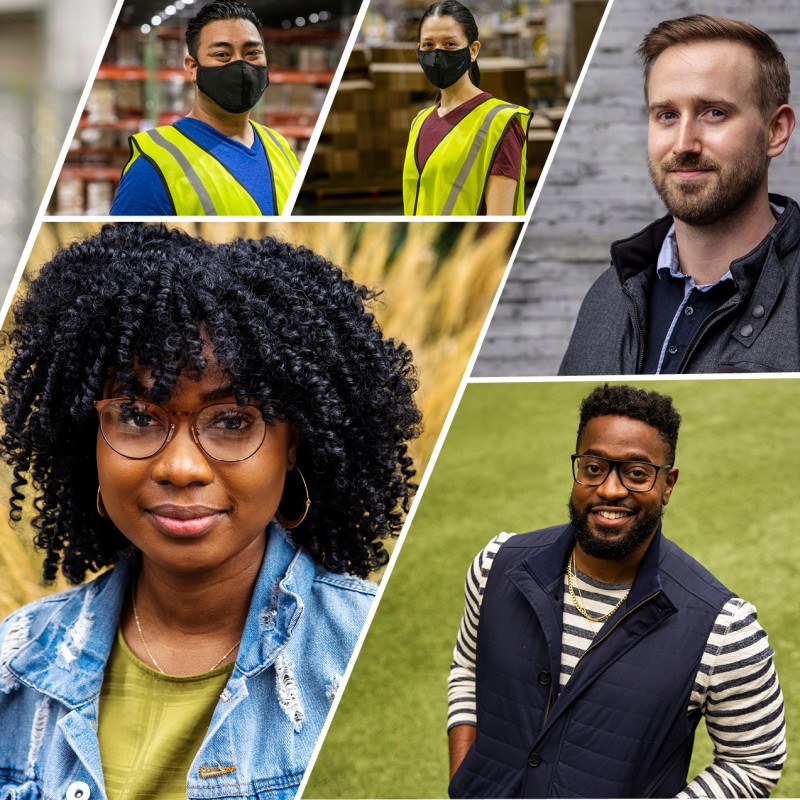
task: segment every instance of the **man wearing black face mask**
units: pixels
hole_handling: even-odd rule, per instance
[[[299,165],[286,140],[275,131],[249,119],[250,112],[270,83],[260,22],[251,9],[236,0],[214,0],[203,7],[187,26],[186,37],[188,52],[184,62],[196,87],[194,104],[187,116],[171,124],[130,137],[131,157],[126,166],[111,211],[111,215],[156,216],[270,216],[280,214],[291,189]]]

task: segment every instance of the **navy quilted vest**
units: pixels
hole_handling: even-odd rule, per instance
[[[701,714],[687,715],[688,701],[707,639],[718,613],[732,594],[698,563],[658,532],[642,561],[628,598],[599,632],[559,695],[563,578],[574,537],[569,525],[513,537],[500,548],[492,568],[482,602],[477,645],[477,739],[450,784],[451,797],[672,797],[685,787],[695,731]]]

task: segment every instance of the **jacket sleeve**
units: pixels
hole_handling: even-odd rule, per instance
[[[717,619],[707,644],[690,702],[690,708],[699,707],[705,717],[707,730],[714,746],[714,760],[677,796],[681,798],[714,797],[767,797],[778,782],[786,756],[784,704],[766,633],[757,621],[755,607],[739,598],[734,598],[725,605]]]
[[[621,354],[640,345],[635,339],[632,321],[632,302],[623,292],[615,269],[611,267],[600,275],[583,299],[569,343],[559,369],[559,375],[594,375],[632,373],[636,372],[634,357],[632,369],[626,369]]]

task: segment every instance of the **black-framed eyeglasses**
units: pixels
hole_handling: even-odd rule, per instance
[[[670,469],[673,465],[657,465],[646,461],[632,460],[615,460],[587,454],[573,454],[571,458],[574,481],[580,485],[594,487],[602,485],[609,476],[612,470],[616,470],[621,483],[628,490],[634,492],[648,492],[654,487],[659,471],[663,469]]]
[[[175,430],[174,418],[180,416],[189,417],[193,439],[205,454],[215,460],[226,462],[242,461],[255,454],[265,439],[267,425],[260,410],[256,406],[231,403],[216,403],[205,406],[193,412],[167,410],[156,404],[134,398],[120,397],[93,402],[99,417],[101,433],[107,444],[120,455],[132,459],[144,459],[155,455],[162,450],[173,437]]]

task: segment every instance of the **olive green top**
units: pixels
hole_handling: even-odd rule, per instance
[[[185,800],[187,775],[195,755],[200,748],[219,698],[233,670],[233,662],[198,675],[178,676],[163,674],[149,667],[134,655],[119,630],[105,670],[99,704],[98,738],[108,800],[127,800],[132,799]]]

